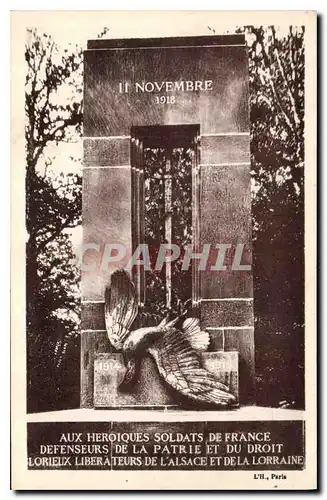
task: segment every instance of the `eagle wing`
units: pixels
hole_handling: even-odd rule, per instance
[[[147,349],[156,362],[160,374],[169,385],[188,398],[198,401],[223,406],[235,401],[235,397],[230,393],[228,387],[218,381],[214,375],[201,366],[201,359],[199,353],[195,350],[187,336],[187,332],[172,328],[160,338],[156,340],[154,344]]]
[[[124,342],[129,335],[132,324],[136,317],[138,312],[137,298],[133,282],[132,282],[128,273],[124,269],[120,269],[113,272],[110,285],[105,289],[105,323],[110,343],[118,350],[122,349]]]

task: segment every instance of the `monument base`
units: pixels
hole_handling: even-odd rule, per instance
[[[156,365],[152,358],[148,355],[142,359],[138,379],[133,388],[130,392],[123,392],[118,388],[124,377],[126,369],[124,363],[122,353],[97,353],[94,360],[94,408],[123,409],[133,408],[142,409],[187,409],[190,405],[194,408],[204,409],[201,403],[195,405],[185,399],[181,404],[177,395],[159,376]],[[235,406],[238,407],[239,394],[238,351],[220,352],[202,353],[203,366],[217,377],[219,381],[225,384],[236,398]]]

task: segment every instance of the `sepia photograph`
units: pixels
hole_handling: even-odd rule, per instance
[[[316,12],[305,11],[184,11],[172,12],[75,11],[19,12],[12,13],[13,56],[12,95],[24,91],[12,108],[12,137],[19,137],[12,160],[12,192],[21,194],[12,221],[18,238],[16,250],[12,245],[13,293],[18,290],[19,299],[12,308],[12,442],[12,489],[214,489],[316,489],[315,292],[315,214]],[[19,317],[25,333],[14,330]]]

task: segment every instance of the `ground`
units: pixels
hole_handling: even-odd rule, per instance
[[[104,410],[84,409],[64,410],[60,411],[31,414],[27,414],[27,422],[45,422],[49,421],[62,422],[68,421],[72,422],[123,421],[201,421],[250,421],[293,420],[304,420],[304,411],[298,410],[274,408],[254,406],[246,406],[230,411],[204,411],[206,412],[173,410],[166,411],[144,410]]]

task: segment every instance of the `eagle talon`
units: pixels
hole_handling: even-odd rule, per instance
[[[125,359],[126,370],[122,381],[119,385],[119,390],[125,392],[123,391],[129,390],[131,389],[134,383],[136,374],[136,363],[135,359],[131,358],[127,360],[127,363]]]

